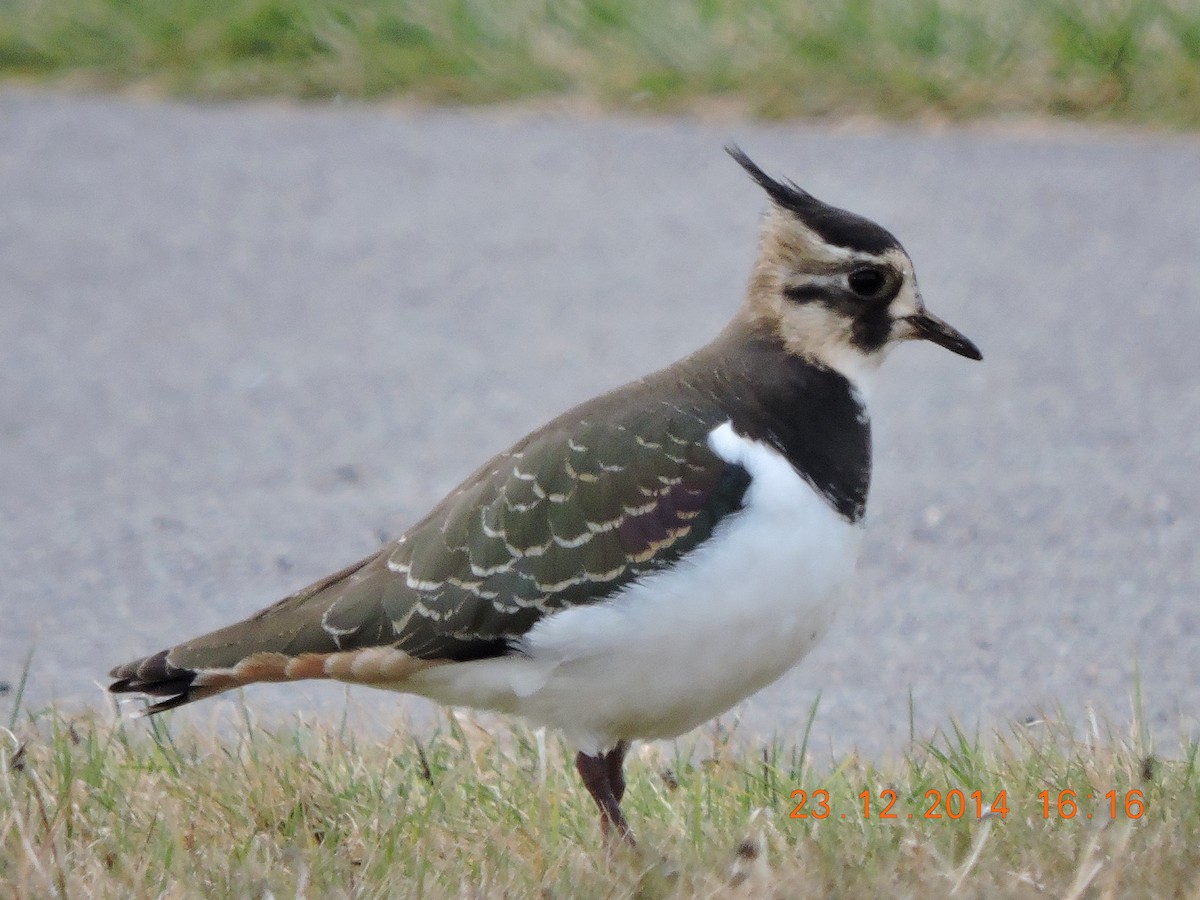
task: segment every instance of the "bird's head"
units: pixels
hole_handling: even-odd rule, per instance
[[[983,358],[973,342],[925,308],[908,254],[889,232],[868,219],[823,203],[789,181],[779,182],[767,175],[736,146],[727,151],[767,193],[773,204],[765,219],[760,248],[744,311],[755,324],[773,328],[789,351],[853,376],[876,366],[894,343],[914,339],[928,340],[975,361]]]

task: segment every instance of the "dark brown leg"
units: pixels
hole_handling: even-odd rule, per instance
[[[626,784],[623,772],[623,764],[630,745],[627,741],[622,740],[610,751],[604,755],[608,775],[613,794],[618,804],[622,801],[625,790]]]
[[[610,840],[612,829],[616,829],[617,835],[631,846],[635,843],[627,823],[620,809],[618,792],[614,790],[612,777],[613,757],[616,756],[615,767],[619,772],[625,749],[622,743],[608,754],[589,755],[579,752],[576,758],[576,766],[586,787],[600,810],[602,831],[606,841]],[[619,794],[624,792],[623,774],[619,782]]]

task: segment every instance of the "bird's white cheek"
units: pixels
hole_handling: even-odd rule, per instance
[[[898,327],[895,320],[900,320],[919,313],[923,307],[920,297],[910,284],[906,284],[889,306],[889,312],[893,320],[893,336],[906,338],[907,334],[901,335],[895,333]]]

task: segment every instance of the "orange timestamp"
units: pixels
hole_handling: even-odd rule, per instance
[[[958,820],[967,816],[974,818],[995,817],[1006,818],[1010,811],[1007,791],[1003,789],[992,795],[979,790],[968,792],[956,788],[945,791],[934,789],[927,790],[915,811],[909,812],[897,809],[898,793],[890,788],[874,792],[866,789],[859,793],[852,814],[843,812],[837,818],[850,818],[889,820],[922,818]],[[1099,815],[1080,808],[1083,800],[1095,802],[1098,798],[1094,792],[1081,793],[1068,789],[1056,792],[1044,790],[1037,795],[1043,819],[1103,818],[1139,819],[1146,813],[1145,793],[1138,788],[1122,792],[1111,790],[1099,796],[1103,801]],[[835,816],[829,791],[824,789],[807,790],[798,789],[791,791],[791,799],[797,803],[788,818],[824,820]]]

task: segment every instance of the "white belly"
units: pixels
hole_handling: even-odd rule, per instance
[[[525,637],[525,654],[426,669],[402,687],[444,702],[516,712],[539,724],[560,728],[578,748],[595,754],[622,739],[674,737],[714,717],[783,674],[810,650],[828,628],[854,569],[862,529],[843,520],[772,448],[738,437],[728,423],[711,432],[709,444],[721,458],[744,465],[752,477],[741,511],[723,520],[712,537],[669,570],[650,575],[600,603],[572,608],[545,618]]]

